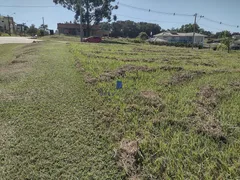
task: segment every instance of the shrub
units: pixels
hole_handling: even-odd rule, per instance
[[[144,32],[141,32],[138,37],[139,38],[143,41],[147,40],[148,39],[148,35]]]
[[[216,49],[219,51],[227,50],[228,48],[226,45],[221,43],[221,44],[218,45]]]
[[[38,29],[37,34],[39,37],[44,36],[44,30],[39,30]]]

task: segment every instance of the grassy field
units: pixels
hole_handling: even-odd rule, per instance
[[[48,41],[65,41],[76,42],[80,42],[80,37],[78,36],[71,36],[59,35],[55,34],[57,35],[46,36],[38,38],[41,40]]]
[[[50,40],[46,42],[29,45],[0,45],[0,123],[0,150],[1,168],[0,175],[2,179],[240,179],[240,119],[240,80],[240,52],[225,53],[206,50],[194,50],[183,48],[164,47],[141,44],[86,44],[58,42]],[[116,80],[122,81],[123,89],[116,90]]]

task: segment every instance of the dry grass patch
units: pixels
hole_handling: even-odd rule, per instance
[[[168,83],[168,85],[180,85],[186,82],[191,81],[196,78],[203,76],[205,74],[207,74],[203,71],[191,71],[187,72],[182,72],[175,75],[174,75]]]
[[[239,91],[240,89],[240,81],[234,81],[236,82],[232,82],[229,84],[234,90]]]
[[[220,95],[219,90],[211,86],[204,86],[206,87],[202,87],[197,95],[199,99],[196,103],[196,115],[194,119],[196,127],[198,132],[206,134],[226,142],[226,138],[223,132],[221,125],[219,121],[214,115],[214,109],[216,108],[218,101],[218,99]]]
[[[106,71],[102,74],[98,77],[100,78],[95,78],[91,77],[91,75],[86,73],[85,76],[85,82],[91,84],[96,84],[98,82],[106,82],[111,81],[117,78],[121,77],[125,77],[127,73],[137,72],[141,71],[142,72],[154,72],[158,69],[154,68],[151,68],[147,66],[142,66],[130,65],[126,65],[124,66],[112,71]]]
[[[160,67],[161,70],[168,71],[182,71],[185,69],[183,67],[179,67],[169,66],[164,66]]]
[[[120,146],[116,153],[116,157],[118,161],[118,165],[123,168],[126,173],[130,179],[136,179],[141,169],[141,159],[142,157],[139,146],[138,141],[134,141],[123,139],[120,144]]]

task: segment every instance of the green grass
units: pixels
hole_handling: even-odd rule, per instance
[[[50,37],[50,35],[38,38],[45,41],[63,41],[67,42],[65,41],[76,42],[80,42],[80,36],[73,36],[59,35],[55,34],[57,35],[51,35]]]
[[[240,96],[238,83],[240,78],[239,69],[240,56],[239,52],[232,52],[230,55],[225,52],[217,52],[206,50],[192,50],[184,48],[162,47],[147,45],[130,45],[86,44],[80,45],[72,44],[69,50],[75,54],[75,58],[79,63],[81,73],[85,75],[87,79],[96,77],[97,83],[90,86],[94,89],[101,89],[103,102],[107,107],[101,107],[103,112],[109,112],[104,115],[106,125],[113,133],[113,141],[119,142],[123,139],[138,140],[141,151],[145,156],[138,165],[137,176],[143,179],[153,178],[154,179],[168,178],[187,179],[234,179],[239,178],[240,173],[239,168],[239,155],[240,143],[238,138],[240,134],[239,129],[239,118]],[[115,80],[106,81],[102,81],[101,77],[105,72],[110,73],[126,65],[145,66],[157,69],[153,72],[127,72],[125,77],[115,77]],[[198,94],[202,88],[210,86],[218,92],[214,100],[215,107],[211,109],[211,104],[208,104],[208,98],[201,100]],[[151,92],[157,95],[161,100],[157,102],[165,107],[155,105],[152,99],[143,100],[140,93],[146,91]],[[115,84],[117,79],[122,80],[124,89],[116,91]],[[160,67],[179,67],[183,69],[180,72],[175,70],[166,70]],[[204,110],[199,109],[198,101],[204,101]],[[216,123],[218,128],[211,130],[210,123]],[[237,82],[235,89],[229,83]],[[196,71],[201,75],[193,75]],[[116,143],[116,148],[119,148],[119,143]],[[107,96],[108,93],[113,94],[113,96]],[[208,114],[203,114],[205,109]],[[129,177],[133,176],[135,174],[130,174]],[[190,78],[183,79],[185,76]]]
[[[131,44],[105,43],[98,44],[57,42],[53,40],[32,45],[1,45],[0,69],[2,73],[0,79],[0,128],[0,154],[1,164],[0,178],[5,179],[126,179],[135,177],[141,179],[240,179],[240,131],[239,122],[240,94],[239,90],[240,68],[240,52],[225,53],[206,50],[193,50],[185,48],[163,47],[141,44]],[[126,139],[139,142],[138,153],[124,157],[125,150],[120,144]],[[124,89],[116,90],[116,80],[122,80]],[[84,83],[90,79],[94,79],[94,83]],[[120,71],[124,71],[125,76],[118,76]],[[144,68],[153,70],[147,73]],[[131,159],[135,162],[127,164]],[[137,69],[132,71],[129,67]]]
[[[101,177],[103,179],[110,177],[116,177],[120,178],[123,173],[118,169],[112,156],[114,155],[112,148],[108,143],[107,131],[103,133],[98,127],[99,121],[97,115],[92,109],[91,103],[95,100],[88,96],[89,92],[82,80],[82,76],[77,72],[72,58],[70,53],[68,53],[66,44],[62,43],[47,43],[43,44],[39,43],[28,47],[22,47],[21,52],[31,49],[37,52],[34,57],[29,54],[25,54],[22,58],[26,60],[25,66],[27,66],[29,70],[16,79],[1,82],[1,100],[0,107],[1,111],[0,115],[1,127],[1,148],[0,153],[1,165],[1,179],[85,179]],[[9,64],[9,68],[19,64]],[[6,78],[10,78],[10,74],[5,74]],[[9,58],[9,63],[11,62],[11,58]]]

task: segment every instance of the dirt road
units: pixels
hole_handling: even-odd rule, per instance
[[[31,39],[29,38],[31,37],[0,37],[0,44],[5,44],[20,43],[32,43],[34,41],[39,41],[41,40]]]

